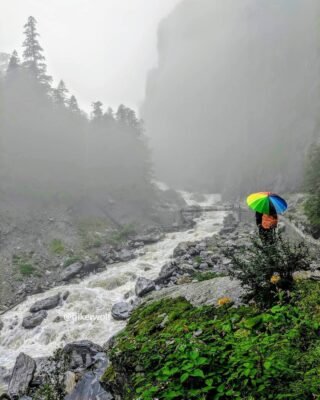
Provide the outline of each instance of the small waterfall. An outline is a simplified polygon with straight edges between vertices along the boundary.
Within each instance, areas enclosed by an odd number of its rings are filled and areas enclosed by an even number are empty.
[[[128,262],[108,266],[104,272],[86,277],[79,283],[60,286],[43,293],[28,297],[25,301],[6,313],[1,318],[5,326],[0,332],[0,366],[7,368],[12,368],[18,354],[22,351],[34,357],[48,356],[57,348],[75,340],[88,339],[101,345],[125,326],[125,321],[115,321],[111,315],[111,306],[117,302],[134,297],[134,288],[137,277],[141,276],[151,279],[156,278],[162,266],[171,259],[174,248],[182,241],[196,241],[218,232],[222,224],[225,212],[209,212],[203,214],[197,219],[195,227],[189,231],[169,233],[160,242],[145,247],[145,254]],[[41,324],[33,329],[27,330],[21,327],[23,317],[27,314],[31,305],[36,301],[64,291],[69,291],[70,295],[62,305],[48,311],[48,316]],[[190,193],[181,192],[188,205],[198,204],[202,206],[211,206],[220,199],[218,195],[204,195],[198,203]],[[56,322],[58,316],[62,317]]]

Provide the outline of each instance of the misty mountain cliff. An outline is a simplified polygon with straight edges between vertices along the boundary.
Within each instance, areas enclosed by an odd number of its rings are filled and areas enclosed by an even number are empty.
[[[299,186],[305,152],[317,135],[319,106],[319,24],[320,6],[318,1],[268,0],[244,0],[240,2],[232,0],[184,0],[176,8],[160,25],[158,36],[159,66],[149,74],[145,100],[142,111],[153,152],[157,173],[161,178],[172,184],[208,190],[217,190],[237,196],[252,190],[292,190]]]

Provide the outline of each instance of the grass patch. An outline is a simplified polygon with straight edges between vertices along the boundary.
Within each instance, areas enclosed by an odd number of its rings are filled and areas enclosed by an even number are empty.
[[[193,279],[197,279],[199,282],[208,280],[216,278],[226,276],[223,274],[221,274],[213,272],[207,271],[209,272],[205,272],[201,273],[202,272],[196,272],[192,277]]]
[[[65,251],[65,247],[62,240],[60,239],[53,239],[50,244],[50,249],[51,253],[58,255],[60,255],[64,253]]]
[[[73,255],[75,256],[71,256],[66,259],[63,264],[63,267],[67,267],[81,260],[81,257],[77,255]]]
[[[26,263],[23,263],[19,264],[19,272],[24,276],[29,276],[33,275],[35,271],[35,267],[31,264]]]
[[[320,369],[320,315],[319,311],[320,283],[308,281],[297,283],[292,294],[292,300],[290,304],[279,303],[265,310],[261,310],[254,306],[243,306],[235,309],[229,304],[218,307],[206,306],[195,308],[182,298],[174,299],[166,299],[140,307],[134,311],[125,329],[117,337],[113,348],[108,354],[112,362],[102,379],[126,400],[176,399],[222,400],[232,399],[237,400],[282,400],[286,399],[301,400],[320,399],[319,373]]]
[[[117,231],[113,233],[112,234],[109,239],[112,242],[116,244],[123,242],[129,239],[130,237],[131,236],[135,234],[136,232],[134,225],[135,224],[126,224]]]

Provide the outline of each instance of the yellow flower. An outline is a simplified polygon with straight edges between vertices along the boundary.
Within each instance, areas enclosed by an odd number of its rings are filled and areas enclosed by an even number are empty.
[[[228,304],[230,304],[232,302],[231,298],[227,297],[222,297],[218,299],[218,305],[221,306]]]
[[[270,281],[271,283],[276,285],[280,280],[281,279],[279,275],[272,275],[272,278],[271,276]]]

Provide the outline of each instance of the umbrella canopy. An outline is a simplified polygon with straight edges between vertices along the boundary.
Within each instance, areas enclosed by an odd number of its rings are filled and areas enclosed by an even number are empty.
[[[249,207],[253,210],[261,213],[270,215],[275,213],[280,214],[284,213],[287,210],[288,206],[285,200],[276,194],[269,192],[259,192],[249,195],[247,198],[247,203]]]

